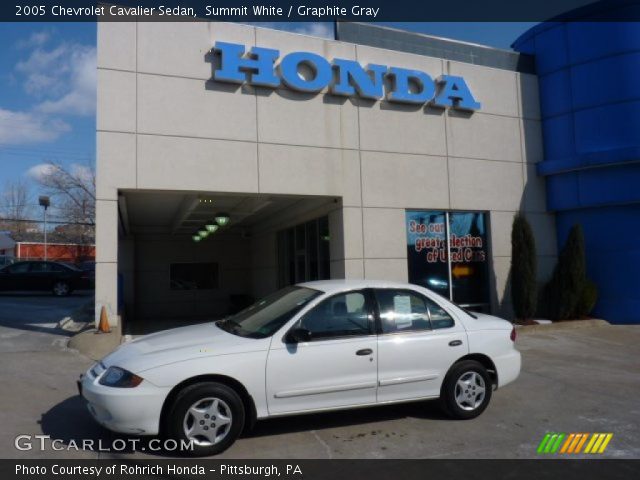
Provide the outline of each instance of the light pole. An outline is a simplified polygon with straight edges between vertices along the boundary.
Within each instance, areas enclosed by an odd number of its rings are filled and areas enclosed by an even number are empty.
[[[47,261],[47,210],[50,205],[50,198],[47,196],[39,196],[39,205],[43,207],[44,211],[44,225],[43,229],[44,237],[44,261]]]

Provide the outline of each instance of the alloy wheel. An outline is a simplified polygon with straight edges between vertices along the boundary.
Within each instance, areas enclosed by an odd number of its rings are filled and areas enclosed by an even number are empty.
[[[58,282],[54,284],[53,290],[55,295],[60,296],[64,296],[68,294],[69,292],[69,286],[67,283],[63,282]]]
[[[469,371],[462,374],[457,381],[455,387],[455,400],[457,405],[462,409],[468,411],[474,410],[481,406],[485,398],[486,386],[482,375],[474,371]]]
[[[208,397],[196,401],[186,412],[183,422],[184,433],[188,440],[192,440],[194,444],[205,447],[215,445],[222,441],[230,431],[232,422],[232,415],[231,410],[227,403],[220,398]]]

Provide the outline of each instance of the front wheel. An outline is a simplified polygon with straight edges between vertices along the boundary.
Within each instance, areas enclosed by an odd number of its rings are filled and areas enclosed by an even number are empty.
[[[441,403],[445,412],[454,419],[470,419],[479,416],[488,406],[492,393],[492,384],[490,376],[484,367],[476,361],[466,360],[455,364],[448,373],[443,383],[441,394]]]
[[[71,293],[71,289],[69,283],[64,281],[56,281],[52,287],[52,291],[55,296],[67,296]]]
[[[221,453],[232,445],[243,430],[245,419],[245,413],[242,400],[234,390],[223,384],[212,382],[193,384],[185,388],[177,397],[167,418],[166,429],[170,437],[180,441],[191,442],[192,449],[182,453],[193,456],[206,456]]]

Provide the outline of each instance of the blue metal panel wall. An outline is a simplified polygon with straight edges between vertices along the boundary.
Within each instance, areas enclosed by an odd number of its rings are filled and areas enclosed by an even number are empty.
[[[547,178],[547,208],[556,212],[559,247],[563,245],[572,225],[580,222],[585,232],[588,272],[599,288],[600,295],[595,314],[615,323],[640,323],[640,23],[572,22],[556,21],[540,24],[521,36],[512,46],[518,51],[535,55],[539,80],[545,160],[538,165],[538,173]]]

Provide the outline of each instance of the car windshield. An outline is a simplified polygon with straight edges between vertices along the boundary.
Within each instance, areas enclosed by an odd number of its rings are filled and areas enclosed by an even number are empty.
[[[74,271],[80,271],[80,269],[78,267],[73,264],[66,262],[55,262],[52,264],[62,266]]]
[[[249,307],[234,315],[216,322],[217,326],[225,331],[239,336],[258,339],[271,336],[312,300],[322,294],[322,292],[304,287],[291,286],[280,290],[260,300]]]

